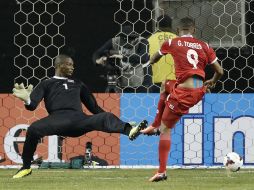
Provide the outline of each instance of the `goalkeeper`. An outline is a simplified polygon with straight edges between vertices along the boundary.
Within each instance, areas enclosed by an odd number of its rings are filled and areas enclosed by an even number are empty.
[[[128,123],[122,121],[112,113],[106,112],[100,107],[98,105],[94,97],[82,81],[70,79],[74,69],[74,64],[72,58],[66,55],[58,55],[55,60],[55,76],[38,84],[38,86],[33,90],[32,84],[25,88],[23,84],[15,84],[13,91],[13,95],[25,102],[26,109],[33,111],[42,100],[44,99],[46,109],[49,115],[31,124],[27,131],[22,154],[23,166],[12,178],[22,178],[32,173],[31,164],[39,139],[45,136],[55,135],[73,137],[77,137],[94,130],[110,133],[120,133],[126,135],[128,135],[130,140],[134,140],[140,134],[140,130],[145,128],[147,125],[147,121],[143,121],[135,127],[133,127]],[[86,115],[83,111],[81,102],[84,104],[93,115]]]

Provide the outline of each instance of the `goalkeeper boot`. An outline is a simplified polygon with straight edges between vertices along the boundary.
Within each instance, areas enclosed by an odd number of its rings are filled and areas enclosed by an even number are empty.
[[[156,173],[156,174],[148,180],[151,182],[157,182],[165,180],[167,180],[167,176],[166,173]]]
[[[32,174],[32,169],[31,168],[27,169],[22,167],[13,177],[15,179],[19,178],[23,178],[24,177]]]
[[[149,123],[145,120],[142,121],[142,122],[137,125],[137,126],[132,128],[129,134],[129,139],[132,140],[136,139],[141,133],[139,132],[142,130],[146,128],[148,124]]]

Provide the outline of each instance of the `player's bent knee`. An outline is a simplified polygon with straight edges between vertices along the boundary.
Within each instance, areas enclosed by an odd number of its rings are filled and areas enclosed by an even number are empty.
[[[26,134],[27,138],[29,136],[35,138],[41,138],[42,137],[38,131],[38,130],[35,126],[31,125],[30,128],[29,126]]]
[[[162,126],[164,127],[161,128],[161,132],[164,131],[165,131],[165,134],[168,130],[169,129],[175,128],[173,127],[175,126],[173,122],[169,120],[162,120]]]

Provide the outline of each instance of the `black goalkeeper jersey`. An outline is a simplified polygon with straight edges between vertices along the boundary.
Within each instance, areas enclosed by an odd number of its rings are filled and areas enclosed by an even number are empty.
[[[46,109],[49,114],[57,111],[70,110],[83,112],[81,101],[91,113],[96,114],[105,111],[99,107],[97,103],[95,98],[84,83],[78,80],[74,80],[61,77],[56,77],[45,80],[38,84],[38,85],[32,92],[30,96],[31,102],[28,106],[27,104],[25,108],[32,111],[35,110],[39,103],[44,99]]]

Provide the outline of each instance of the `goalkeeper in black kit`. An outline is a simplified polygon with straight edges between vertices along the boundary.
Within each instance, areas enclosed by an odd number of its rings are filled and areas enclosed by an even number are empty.
[[[39,139],[45,136],[55,135],[71,137],[78,137],[91,131],[100,131],[110,133],[120,133],[126,135],[128,135],[130,140],[137,138],[141,130],[147,127],[147,121],[144,120],[136,126],[134,128],[128,123],[122,121],[112,113],[106,112],[100,107],[98,105],[95,98],[85,85],[85,84],[80,81],[71,79],[74,68],[73,60],[68,55],[58,55],[55,60],[55,76],[47,80],[42,81],[34,90],[32,84],[25,88],[23,84],[15,84],[13,91],[13,95],[25,102],[26,109],[33,111],[44,98],[44,100],[46,109],[49,115],[31,124],[27,131],[22,154],[23,166],[12,178],[21,178],[31,174],[32,173],[31,164]],[[81,102],[84,104],[93,115],[86,115],[83,111]]]

